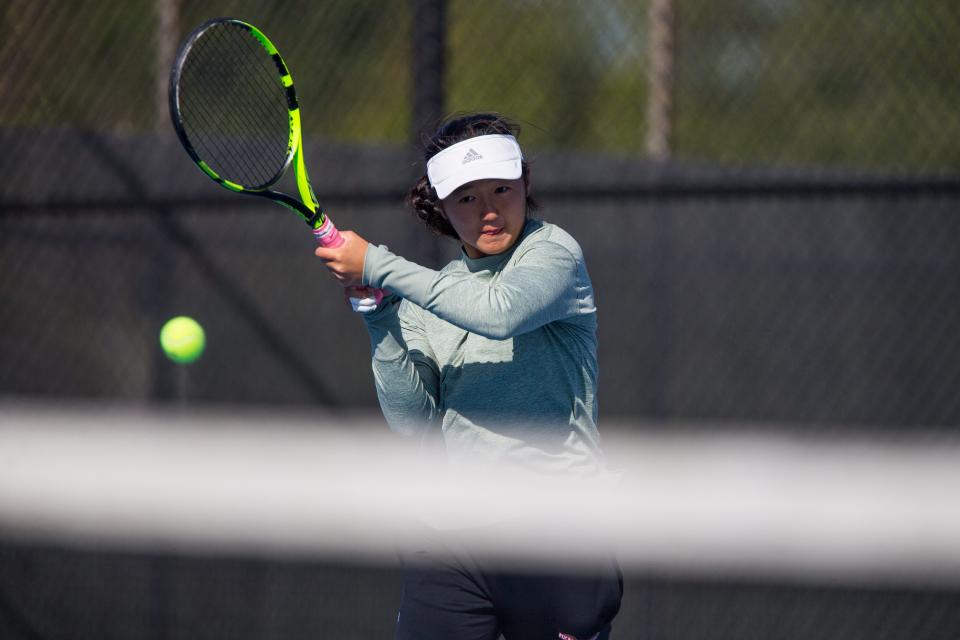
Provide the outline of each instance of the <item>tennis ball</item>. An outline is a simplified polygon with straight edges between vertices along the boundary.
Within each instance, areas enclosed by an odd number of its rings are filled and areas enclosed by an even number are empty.
[[[159,338],[161,346],[166,354],[172,361],[183,364],[192,363],[202,355],[205,347],[205,333],[201,325],[191,318],[186,316],[177,316],[167,321],[161,329]]]

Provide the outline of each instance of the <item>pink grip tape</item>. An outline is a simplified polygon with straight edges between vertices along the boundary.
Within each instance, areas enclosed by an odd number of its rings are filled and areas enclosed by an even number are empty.
[[[319,244],[325,247],[338,247],[342,245],[344,241],[338,230],[334,225],[329,217],[328,217],[320,228],[314,229],[313,232]]]

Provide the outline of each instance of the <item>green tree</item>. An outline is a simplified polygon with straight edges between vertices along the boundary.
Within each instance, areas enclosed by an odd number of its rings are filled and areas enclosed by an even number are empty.
[[[960,59],[955,43],[960,41],[960,10],[948,3],[926,0],[905,3],[894,0],[730,0],[723,2],[680,0],[677,147],[681,156],[760,164],[780,163],[918,170],[960,169],[960,150],[954,141],[960,138],[960,84],[955,81]]]

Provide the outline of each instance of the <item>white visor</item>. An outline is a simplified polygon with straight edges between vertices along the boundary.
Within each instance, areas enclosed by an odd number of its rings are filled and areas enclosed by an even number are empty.
[[[427,162],[427,174],[431,185],[436,191],[439,198],[444,199],[461,186],[469,182],[484,179],[517,179],[521,177],[523,155],[517,140],[511,135],[494,134],[479,136],[467,139],[446,148],[435,155]]]

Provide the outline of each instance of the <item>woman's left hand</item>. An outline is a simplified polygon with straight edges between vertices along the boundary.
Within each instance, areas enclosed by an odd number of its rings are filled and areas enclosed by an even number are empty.
[[[326,267],[344,287],[362,285],[363,270],[366,250],[368,246],[368,241],[352,231],[341,231],[340,234],[345,241],[340,247],[317,247],[314,254],[322,259]]]

